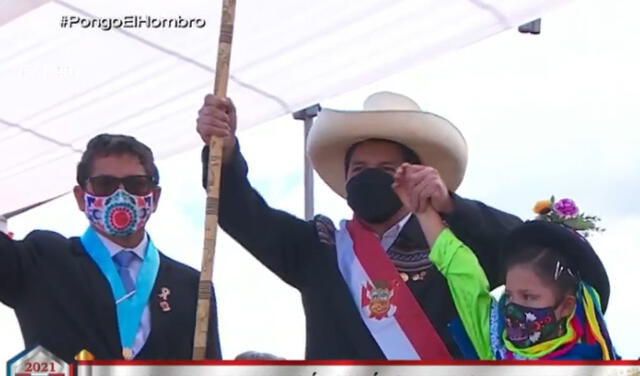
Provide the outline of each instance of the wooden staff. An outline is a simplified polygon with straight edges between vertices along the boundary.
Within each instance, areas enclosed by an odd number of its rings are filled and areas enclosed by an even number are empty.
[[[223,140],[217,137],[212,137],[210,141],[210,150],[209,159],[204,244],[197,305],[193,355],[193,360],[201,360],[205,358],[209,325],[211,296],[211,288],[214,256],[217,236],[220,181]],[[226,97],[229,75],[230,60],[234,23],[236,0],[223,0],[214,90],[214,95],[220,97]]]

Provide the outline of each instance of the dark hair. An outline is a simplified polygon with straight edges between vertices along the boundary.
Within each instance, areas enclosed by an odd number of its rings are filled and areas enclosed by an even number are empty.
[[[395,145],[399,147],[403,157],[403,161],[413,164],[420,164],[422,163],[420,159],[417,154],[413,150],[402,144],[398,142],[390,140],[384,139],[373,138],[358,142],[350,146],[346,153],[345,158],[345,175],[348,170],[349,164],[351,160],[356,148],[362,144],[366,142],[373,141],[378,141],[390,143]]]
[[[285,359],[274,355],[270,353],[265,353],[253,351],[246,351],[236,356],[235,360],[285,360]]]
[[[510,250],[506,258],[505,263],[506,271],[516,265],[525,265],[530,266],[534,273],[544,282],[554,288],[558,299],[567,294],[576,295],[578,288],[579,276],[576,268],[571,266],[567,259],[562,255],[551,248],[534,244],[521,244],[515,249]]]
[[[128,154],[137,157],[144,168],[147,175],[151,176],[155,184],[159,184],[159,172],[154,162],[154,158],[151,149],[131,136],[122,135],[100,134],[89,141],[80,161],[77,166],[77,182],[81,187],[85,187],[86,183],[92,172],[94,162],[98,158],[114,155]]]

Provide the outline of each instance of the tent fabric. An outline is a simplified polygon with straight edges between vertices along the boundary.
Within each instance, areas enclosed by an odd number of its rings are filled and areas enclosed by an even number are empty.
[[[114,2],[110,0],[0,0],[0,203],[0,216],[69,191],[75,180],[75,166],[89,138],[101,132],[132,134],[148,144],[160,160],[201,144],[194,130],[196,114],[205,93],[212,92],[221,1],[186,0],[177,2],[167,0]],[[432,57],[456,49],[535,19],[568,0],[369,0],[365,1],[237,0],[229,93],[238,107],[240,130],[251,127],[394,74]],[[163,18],[203,19],[207,26],[186,28],[82,28],[79,23],[62,27],[64,16],[70,19],[122,19],[128,16]]]

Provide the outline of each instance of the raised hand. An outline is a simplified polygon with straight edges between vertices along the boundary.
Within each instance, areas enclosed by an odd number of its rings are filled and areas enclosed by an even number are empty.
[[[437,209],[434,204],[434,197],[441,194],[441,190],[440,186],[441,180],[435,169],[429,167],[404,163],[396,171],[393,187],[402,202],[418,219],[424,234],[431,247],[444,228],[444,225]],[[445,190],[448,198],[448,191],[445,186]]]
[[[408,170],[411,165],[407,163],[405,163],[398,167],[394,176],[395,182],[394,180],[393,188],[405,207],[409,209],[412,213],[417,214],[425,210],[421,207],[419,199],[414,188],[415,184],[409,177]]]
[[[437,170],[429,166],[415,165],[404,163],[397,169],[402,175],[396,174],[396,179],[401,176],[402,189],[411,194],[407,197],[410,202],[405,203],[408,207],[417,212],[425,211],[428,202],[438,213],[450,213],[453,209],[453,201],[447,188]]]
[[[204,102],[198,113],[197,124],[197,131],[204,142],[208,145],[211,137],[218,137],[224,140],[223,162],[227,160],[232,154],[236,141],[235,133],[237,126],[237,119],[235,107],[232,101],[228,98],[222,98],[209,94],[204,97]]]

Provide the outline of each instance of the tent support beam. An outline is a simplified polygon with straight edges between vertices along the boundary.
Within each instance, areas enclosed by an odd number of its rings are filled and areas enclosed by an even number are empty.
[[[304,163],[304,195],[305,211],[304,215],[306,220],[311,220],[314,215],[314,197],[313,174],[313,170],[309,159],[306,152],[306,147],[308,135],[313,123],[313,118],[317,115],[320,110],[320,104],[315,104],[299,111],[293,113],[293,118],[297,120],[304,120],[304,143],[303,147]]]
[[[6,217],[2,216],[0,216],[0,232],[2,232],[7,233],[8,229],[8,221]]]
[[[537,19],[535,20],[530,22],[519,26],[518,31],[525,34],[528,33],[536,35],[541,33],[541,19]]]

